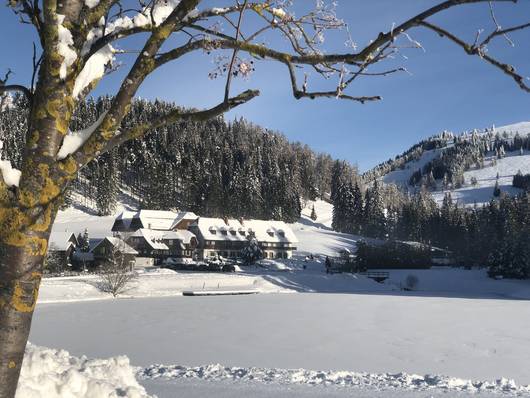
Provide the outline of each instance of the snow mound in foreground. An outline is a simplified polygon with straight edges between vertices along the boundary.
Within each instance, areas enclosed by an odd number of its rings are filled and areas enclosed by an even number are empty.
[[[136,369],[130,365],[129,359],[125,356],[120,356],[107,359],[88,359],[84,356],[80,358],[72,356],[66,351],[46,348],[28,344],[26,350],[17,392],[16,398],[99,398],[103,397],[114,398],[122,397],[135,398],[149,398],[144,388],[137,382],[135,377]]]
[[[491,392],[518,395],[530,392],[530,386],[519,386],[512,380],[503,378],[492,382],[468,380],[438,375],[419,375],[403,373],[392,374],[386,373],[376,374],[345,371],[316,371],[300,369],[296,370],[279,369],[226,367],[218,364],[194,367],[153,365],[138,373],[141,379],[187,379],[192,378],[213,381],[228,380],[244,382],[254,382],[273,383],[285,385],[294,384],[333,386],[352,388],[370,388],[376,390],[403,389],[421,391],[437,389],[446,391],[483,392]]]

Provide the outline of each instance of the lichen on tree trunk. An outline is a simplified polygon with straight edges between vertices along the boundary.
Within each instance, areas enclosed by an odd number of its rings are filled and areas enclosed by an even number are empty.
[[[62,201],[62,194],[77,172],[77,166],[68,161],[60,164],[55,159],[70,120],[73,104],[68,94],[68,85],[58,79],[50,78],[51,74],[43,77],[37,86],[29,114],[27,139],[22,163],[20,183],[18,187],[8,187],[4,184],[0,184],[0,398],[12,398],[15,394],[33,314],[37,300],[50,233],[59,207]],[[44,67],[40,74],[48,73]]]

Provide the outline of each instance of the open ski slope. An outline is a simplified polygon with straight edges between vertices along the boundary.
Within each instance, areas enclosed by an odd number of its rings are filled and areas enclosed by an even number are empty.
[[[474,169],[464,172],[465,184],[462,188],[450,190],[453,199],[464,205],[483,204],[492,200],[494,187],[499,174],[499,184],[501,191],[514,195],[520,192],[518,188],[513,188],[512,183],[513,176],[520,170],[524,174],[530,173],[530,151],[525,151],[522,156],[518,151],[506,153],[506,157],[498,160],[493,166],[491,156],[485,159],[485,167],[481,169]],[[441,155],[444,149],[435,149],[424,152],[420,159],[407,163],[404,169],[395,170],[383,176],[382,181],[386,183],[391,183],[413,190],[408,184],[409,179],[415,171],[422,168],[430,161]],[[530,134],[530,122],[522,122],[496,128],[499,133],[511,135],[518,133],[522,136]],[[442,203],[445,193],[439,180],[438,187],[433,193],[433,197],[438,203]],[[477,184],[473,186],[470,181],[473,177],[477,179]]]
[[[512,186],[513,177],[519,170],[524,174],[530,173],[530,151],[526,151],[521,156],[518,151],[515,152],[508,152],[504,158],[496,160],[496,164],[492,166],[492,157],[485,160],[486,167],[479,169],[475,169],[469,170],[464,173],[465,185],[461,188],[450,191],[453,199],[457,201],[461,204],[470,205],[488,203],[493,197],[494,186],[497,180],[497,174],[499,177],[498,181],[501,191],[511,195],[516,195],[522,191]],[[442,203],[444,196],[444,191],[438,190],[432,194],[438,203]],[[470,182],[473,177],[477,179],[477,183],[474,187]]]

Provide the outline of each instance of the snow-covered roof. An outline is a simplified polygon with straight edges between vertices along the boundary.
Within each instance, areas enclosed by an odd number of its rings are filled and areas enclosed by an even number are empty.
[[[169,231],[175,228],[183,220],[195,221],[198,217],[195,213],[183,211],[184,212],[156,210],[140,210],[135,212],[129,211],[124,211],[117,216],[115,222],[121,221],[125,229],[131,228],[131,222],[134,220],[139,220],[143,228],[147,229],[165,231]],[[137,228],[141,225],[135,221],[133,228]]]
[[[130,237],[143,237],[148,244],[149,244],[152,249],[159,250],[167,250],[170,248],[162,241],[164,236],[168,232],[164,231],[154,230],[143,228],[136,231]]]
[[[260,242],[268,242],[291,243],[297,243],[298,239],[290,227],[284,221],[264,220],[244,220],[244,225],[253,229],[256,239]]]
[[[118,238],[114,237],[105,237],[104,239],[100,239],[96,240],[90,240],[90,252],[92,252],[105,240],[111,243],[113,247],[117,248],[118,251],[124,254],[130,254],[137,255],[138,252],[122,240]]]
[[[124,228],[128,229],[133,218],[137,212],[133,211],[124,211],[116,217],[116,221],[121,221],[123,225]]]
[[[247,220],[241,221],[233,219],[212,218],[200,217],[193,225],[197,227],[205,239],[209,240],[226,241],[246,241],[249,234],[252,232],[259,242],[297,243],[298,241],[295,235],[289,226],[284,221],[264,220]]]
[[[189,244],[195,236],[192,232],[186,230],[170,231],[164,231],[144,229],[139,229],[132,234],[131,237],[143,237],[147,242],[153,249],[162,250],[167,250],[170,248],[163,242],[170,239],[179,240],[185,244]]]
[[[75,234],[71,232],[65,231],[52,231],[49,241],[49,246],[50,250],[65,251],[74,244],[70,240],[73,234],[74,241],[76,239]]]
[[[178,231],[173,231],[165,232],[163,236],[163,239],[174,239],[182,241],[182,243],[186,244],[190,243],[192,238],[195,238],[195,234],[187,230],[176,230]]]
[[[141,210],[133,217],[140,219],[143,227],[147,229],[164,230],[170,230],[174,222],[178,215],[179,214],[171,211],[147,210]]]
[[[208,240],[237,241],[246,241],[247,231],[239,221],[234,219],[229,219],[225,220],[221,218],[216,218],[200,217],[192,224],[198,228],[204,238]],[[235,231],[242,231],[240,232]]]
[[[116,220],[129,220],[133,218],[135,214],[139,213],[136,211],[128,211],[126,210],[122,212],[116,217]]]
[[[175,228],[178,224],[179,223],[184,220],[188,220],[193,221],[197,219],[198,217],[195,213],[191,212],[180,212],[174,220],[172,226],[171,224],[171,229]]]

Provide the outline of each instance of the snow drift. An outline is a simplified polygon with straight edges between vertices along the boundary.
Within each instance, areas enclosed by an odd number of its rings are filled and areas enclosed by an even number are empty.
[[[16,398],[116,398],[120,397],[137,398],[150,398],[144,388],[136,382],[135,373],[136,369],[131,366],[128,357],[120,356],[107,359],[88,359],[84,357],[78,358],[70,355],[67,351],[51,349],[28,344],[26,350],[17,392]]]
[[[438,375],[421,375],[402,373],[393,374],[387,373],[376,374],[345,371],[319,371],[300,369],[292,370],[282,369],[226,367],[217,364],[195,367],[154,365],[143,370],[139,375],[142,379],[198,379],[212,381],[230,380],[240,382],[254,382],[271,383],[285,385],[317,385],[380,390],[389,390],[400,389],[420,391],[427,391],[440,390],[448,392],[460,391],[473,393],[484,392],[502,393],[510,395],[525,395],[530,392],[530,386],[517,386],[513,380],[503,378],[492,382],[484,381],[474,381]]]

